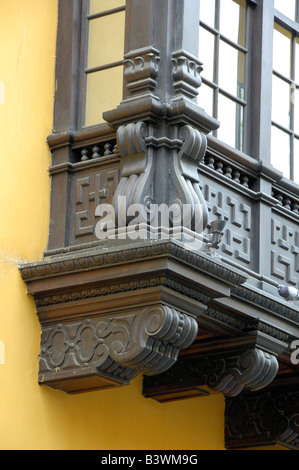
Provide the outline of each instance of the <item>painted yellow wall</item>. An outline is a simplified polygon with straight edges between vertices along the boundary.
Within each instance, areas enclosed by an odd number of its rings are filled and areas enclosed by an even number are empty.
[[[47,243],[49,216],[50,181],[47,169],[50,164],[50,155],[46,142],[47,136],[51,133],[53,108],[55,48],[57,17],[57,0],[1,0],[0,5],[0,210],[1,217],[0,230],[0,449],[164,449],[223,449],[224,401],[221,395],[162,405],[141,396],[141,378],[135,379],[130,387],[114,390],[71,396],[37,384],[40,331],[33,300],[26,295],[26,287],[19,276],[18,263],[40,260]]]

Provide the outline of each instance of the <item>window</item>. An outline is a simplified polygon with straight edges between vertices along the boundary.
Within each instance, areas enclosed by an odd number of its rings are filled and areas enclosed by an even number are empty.
[[[219,130],[214,132],[218,138],[239,149],[243,150],[244,109],[246,105],[245,96],[245,76],[246,58],[248,51],[246,45],[246,0],[201,0],[200,5],[201,14],[199,39],[200,43],[200,59],[205,66],[202,74],[203,82],[199,95],[199,104],[211,115],[221,122]]]
[[[298,152],[299,130],[299,33],[298,7],[299,3],[297,0],[291,0],[287,2],[280,0],[275,0],[275,20],[273,38],[273,71],[272,92],[273,96],[272,103],[272,137],[271,162],[275,167],[283,172],[284,176],[299,182],[299,156]]]
[[[251,0],[200,0],[199,53],[199,58],[203,64],[203,83],[199,91],[198,103],[208,113],[220,121],[220,128],[213,134],[221,141],[256,158],[266,161],[282,172],[284,176],[299,183],[299,0],[262,0],[258,2]],[[247,127],[253,129],[255,120],[259,120],[259,133],[263,135],[263,144],[258,151],[251,154],[252,140],[256,138],[258,132],[248,131]],[[271,35],[259,32],[265,27],[263,20],[267,16],[267,27],[273,28],[273,50]],[[261,51],[260,71],[255,70],[257,51]],[[271,98],[271,76],[272,78],[272,101]]]
[[[122,98],[122,85],[124,45],[125,5],[125,0],[90,0],[89,12],[87,10],[87,32],[88,50],[84,72],[84,77],[85,99],[83,113],[83,122],[86,127],[100,123],[102,120],[102,112],[111,107],[111,93],[106,90],[114,89],[114,105],[118,105]],[[101,93],[97,92],[101,89]],[[109,95],[109,103],[107,100]]]

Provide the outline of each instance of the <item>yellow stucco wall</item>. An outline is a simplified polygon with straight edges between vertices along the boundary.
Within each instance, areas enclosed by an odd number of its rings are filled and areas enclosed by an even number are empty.
[[[19,276],[18,263],[40,260],[47,243],[49,216],[50,180],[47,170],[50,164],[50,155],[46,142],[52,128],[55,50],[57,18],[57,0],[1,0],[0,9],[0,238],[0,449],[183,449],[223,449],[224,403],[221,395],[166,404],[162,405],[141,396],[141,378],[135,379],[130,387],[114,390],[71,396],[37,384],[40,329],[33,301],[26,293],[26,287]]]

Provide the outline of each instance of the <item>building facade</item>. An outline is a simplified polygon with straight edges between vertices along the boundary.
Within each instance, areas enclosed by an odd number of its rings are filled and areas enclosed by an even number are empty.
[[[299,97],[299,2],[267,0],[44,0],[42,8],[36,0],[17,0],[1,7],[0,57],[5,66],[1,77],[0,116],[2,125],[1,204],[4,222],[1,227],[1,365],[1,449],[192,449],[297,448],[299,315],[298,293],[299,215]]]

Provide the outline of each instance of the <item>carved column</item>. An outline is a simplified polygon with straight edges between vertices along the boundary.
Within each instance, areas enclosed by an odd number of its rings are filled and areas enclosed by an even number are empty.
[[[171,228],[174,224],[187,228],[196,233],[202,233],[208,222],[208,213],[205,201],[200,188],[200,179],[198,167],[206,152],[207,142],[206,134],[220,125],[199,107],[196,100],[201,80],[200,73],[202,69],[198,56],[199,0],[166,0],[162,2],[158,0],[127,0],[126,13],[127,34],[125,44],[124,69],[124,99],[117,108],[104,113],[104,117],[111,126],[117,129],[117,140],[121,158],[121,178],[113,200],[117,216],[118,228],[128,225],[130,218],[127,214],[128,207],[135,203],[146,207],[142,218],[145,224],[152,225],[153,221],[148,213],[150,204],[164,204],[172,209],[167,223]],[[175,213],[180,213],[174,223]],[[120,205],[125,213],[120,214]]]

